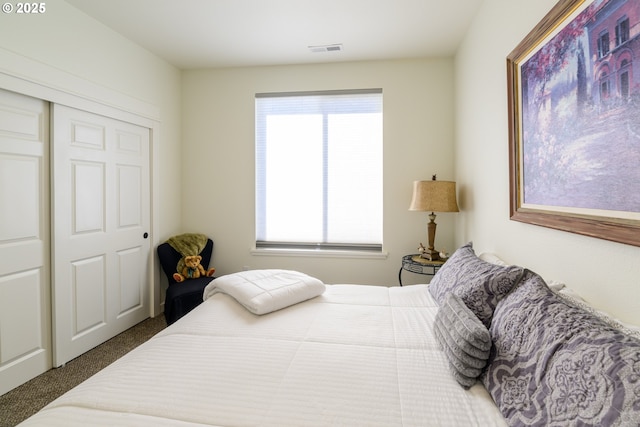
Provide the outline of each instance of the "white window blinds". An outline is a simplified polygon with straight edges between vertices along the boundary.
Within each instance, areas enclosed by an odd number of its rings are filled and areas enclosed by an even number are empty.
[[[369,250],[382,251],[382,150],[382,90],[369,90],[265,94],[256,94],[256,247],[270,247]]]

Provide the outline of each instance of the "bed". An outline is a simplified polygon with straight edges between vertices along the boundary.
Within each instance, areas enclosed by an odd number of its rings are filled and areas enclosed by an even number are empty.
[[[301,273],[282,270],[260,270],[229,275],[206,289],[204,302],[186,316],[116,362],[59,398],[24,422],[21,426],[266,426],[486,426],[526,425],[520,412],[517,418],[495,397],[507,394],[488,377],[502,378],[503,365],[497,364],[494,371],[484,367],[474,379],[453,365],[447,330],[457,328],[450,324],[443,305],[452,304],[452,314],[468,310],[455,305],[464,300],[447,291],[447,269],[443,268],[438,289],[445,295],[444,300],[427,285],[396,287],[342,284],[327,285]],[[480,279],[486,285],[486,276],[506,295],[513,292],[514,285],[504,291],[504,276],[490,276],[496,265],[473,256],[469,271],[478,271],[478,265],[489,268],[465,278],[465,284]],[[493,325],[482,329],[482,314],[465,323],[464,333],[473,333],[457,340],[483,340]],[[626,414],[625,422],[638,421],[637,415],[640,410],[640,390],[638,386],[638,401],[616,406],[617,414]],[[525,269],[500,265],[509,270],[519,283],[527,277]],[[491,335],[489,360],[499,361],[503,354],[495,349],[495,339]],[[550,419],[536,416],[532,425],[547,425]],[[630,336],[633,357],[640,355],[640,349]],[[491,310],[490,317],[501,315],[497,310]]]

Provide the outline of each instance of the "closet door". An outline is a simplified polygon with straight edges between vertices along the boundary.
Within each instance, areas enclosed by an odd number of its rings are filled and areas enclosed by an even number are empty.
[[[49,179],[48,175],[49,119],[48,104],[43,101],[6,91],[0,89],[0,395],[51,368],[51,344],[49,252]]]
[[[59,366],[143,320],[149,316],[149,272],[150,240],[148,235],[150,224],[149,129],[60,105],[52,105],[53,141],[52,157],[53,251],[54,366]]]

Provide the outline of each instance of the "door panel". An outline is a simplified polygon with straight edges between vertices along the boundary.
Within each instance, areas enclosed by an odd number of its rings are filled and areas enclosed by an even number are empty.
[[[49,199],[48,182],[49,108],[46,102],[0,89],[0,395],[51,368],[51,346],[49,242]]]
[[[120,295],[118,316],[126,315],[130,311],[138,309],[142,307],[144,302],[144,294],[141,289],[137,284],[140,280],[140,267],[146,264],[141,251],[139,247],[123,250],[118,252],[118,269],[120,288]]]
[[[73,327],[71,339],[74,340],[86,334],[99,328],[105,327],[107,323],[107,316],[105,300],[105,296],[107,293],[107,287],[105,281],[105,258],[103,254],[92,258],[75,260],[71,262],[72,274],[72,298],[73,304],[71,314],[73,314]]]
[[[148,268],[150,252],[150,240],[143,237],[150,225],[149,144],[149,129],[59,105],[53,105],[53,180],[54,244],[53,248],[54,284],[54,365],[59,366],[141,321],[149,316],[149,285]]]
[[[104,204],[105,199],[104,195],[105,181],[105,163],[95,163],[71,161],[71,167],[73,192],[70,199],[73,215],[72,220],[73,233],[76,235],[87,233],[100,233],[105,231]]]

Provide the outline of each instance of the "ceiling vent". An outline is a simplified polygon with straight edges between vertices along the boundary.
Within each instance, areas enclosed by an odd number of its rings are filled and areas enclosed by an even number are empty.
[[[343,45],[341,44],[331,44],[329,45],[308,46],[309,50],[314,53],[327,52],[338,52],[343,50]]]

